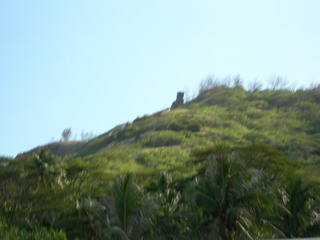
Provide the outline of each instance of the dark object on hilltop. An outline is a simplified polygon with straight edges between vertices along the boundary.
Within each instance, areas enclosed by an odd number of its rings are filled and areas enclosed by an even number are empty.
[[[184,103],[184,98],[183,100],[184,96],[184,93],[182,92],[178,92],[177,94],[177,98],[172,104],[170,109],[174,109],[178,107]]]

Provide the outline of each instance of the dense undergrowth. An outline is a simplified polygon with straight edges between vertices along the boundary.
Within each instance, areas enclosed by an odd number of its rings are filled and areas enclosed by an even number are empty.
[[[166,110],[136,119],[133,123],[125,124],[74,149],[66,156],[58,156],[44,148],[33,154],[14,159],[0,158],[0,235],[8,239],[39,239],[40,234],[48,234],[43,239],[202,239],[262,239],[319,236],[320,222],[319,186],[320,180],[318,173],[320,161],[320,86],[293,91],[284,89],[247,91],[239,85],[231,87],[224,84],[217,84],[203,89],[195,99],[173,110]]]

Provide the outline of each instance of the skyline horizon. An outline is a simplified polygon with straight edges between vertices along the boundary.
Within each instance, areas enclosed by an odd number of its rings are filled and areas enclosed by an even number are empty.
[[[235,79],[240,77],[241,83],[243,88],[247,91],[251,91],[249,85],[253,83],[261,84],[261,91],[272,90],[286,90],[294,92],[298,90],[305,90],[320,86],[320,82],[312,82],[307,86],[298,86],[294,83],[290,83],[287,79],[279,76],[275,76],[269,77],[267,85],[264,85],[262,81],[254,80],[250,82],[245,82],[248,84],[244,84],[244,80],[238,75],[232,76],[228,76],[220,79],[214,78],[214,75],[207,76],[207,77],[200,81],[198,89],[193,91],[193,94],[188,96],[186,92],[184,92],[188,90],[178,91],[184,93],[184,104],[193,100],[197,97],[200,93],[201,84],[205,82],[209,79],[218,82],[231,88],[235,85],[233,85]],[[5,155],[0,153],[0,157],[15,158],[19,155],[33,150],[48,145],[61,142],[85,142],[100,136],[108,133],[115,129],[124,125],[133,123],[137,119],[145,116],[149,116],[157,113],[163,111],[170,111],[170,106],[162,109],[156,110],[152,113],[141,115],[137,115],[134,119],[122,122],[115,125],[101,133],[97,133],[92,131],[86,131],[82,128],[81,132],[73,132],[72,126],[68,126],[61,130],[60,135],[53,136],[46,142],[40,143],[31,148],[17,152],[14,156]],[[66,141],[63,140],[62,134],[64,129],[70,129],[71,133],[70,140]],[[281,79],[283,85],[280,86],[275,89],[272,88],[272,80],[277,79]],[[92,135],[88,140],[83,140],[81,136],[83,134]]]

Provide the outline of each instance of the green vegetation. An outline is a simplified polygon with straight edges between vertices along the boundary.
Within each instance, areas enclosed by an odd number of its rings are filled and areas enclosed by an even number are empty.
[[[0,157],[0,239],[36,240],[41,239],[57,240],[148,239],[221,239],[226,240],[249,239],[263,239],[320,236],[320,207],[319,188],[320,178],[318,172],[320,165],[320,86],[292,91],[278,88],[262,90],[257,84],[249,91],[245,90],[238,79],[234,86],[212,81],[202,85],[199,95],[193,100],[170,111],[166,110],[137,119],[90,140],[81,142],[61,142],[35,149],[14,159]]]

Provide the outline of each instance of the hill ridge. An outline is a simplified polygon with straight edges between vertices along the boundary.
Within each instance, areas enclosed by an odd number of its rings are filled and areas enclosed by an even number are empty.
[[[303,162],[319,162],[319,152],[317,145],[320,141],[320,123],[319,119],[320,107],[320,87],[318,86],[309,89],[293,91],[286,89],[269,90],[271,89],[248,91],[241,87],[231,87],[221,84],[206,89],[202,89],[197,97],[171,110],[166,109],[142,117],[138,117],[132,122],[118,125],[110,130],[86,142],[67,143],[59,142],[46,145],[54,154],[69,159],[80,157],[85,158],[91,158],[96,154],[100,156],[108,156],[107,151],[115,151],[119,148],[133,152],[148,149],[154,151],[158,147],[168,147],[179,146],[180,150],[187,152],[202,145],[209,145],[216,141],[223,141],[235,145],[243,145],[255,143],[261,143],[268,144],[286,153],[289,157],[293,156]],[[18,156],[22,156],[34,153],[39,147]]]

